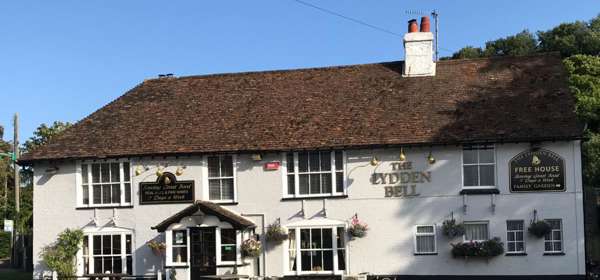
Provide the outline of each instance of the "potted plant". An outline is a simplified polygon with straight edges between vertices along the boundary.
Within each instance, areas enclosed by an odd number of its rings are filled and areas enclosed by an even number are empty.
[[[359,238],[366,236],[368,229],[369,229],[367,224],[362,222],[358,219],[357,214],[355,214],[352,218],[351,223],[348,229],[348,232],[352,237]]]
[[[451,252],[452,252],[453,257],[480,257],[487,258],[494,257],[500,255],[504,253],[504,249],[503,244],[498,236],[491,239],[480,242],[476,241],[463,242],[454,244],[451,244],[452,248]]]
[[[156,256],[161,256],[163,255],[165,250],[166,250],[166,246],[165,243],[154,240],[151,240],[146,243],[147,245],[152,251]]]
[[[262,249],[261,242],[255,239],[251,238],[250,239],[244,240],[241,245],[241,249],[242,253],[245,257],[250,257],[255,258],[259,256],[260,256],[261,250]]]
[[[288,235],[284,228],[281,226],[279,222],[274,222],[268,226],[267,231],[265,235],[266,240],[270,242],[279,243],[283,242],[283,241],[288,239]]]
[[[533,221],[532,219],[528,228],[528,232],[533,235],[539,238],[541,238],[550,233],[552,229],[550,224],[544,220],[538,220],[537,217],[537,210],[533,210]]]
[[[463,235],[465,231],[464,226],[462,223],[457,223],[455,219],[451,218],[452,219],[446,220],[444,221],[442,225],[442,230],[444,235],[450,237],[455,237]]]

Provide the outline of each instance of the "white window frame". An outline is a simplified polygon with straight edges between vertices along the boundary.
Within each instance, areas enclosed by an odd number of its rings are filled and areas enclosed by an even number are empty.
[[[76,203],[77,207],[84,208],[111,207],[133,206],[134,197],[133,180],[132,168],[131,161],[123,159],[113,159],[115,160],[95,161],[76,161]],[[120,203],[94,203],[93,191],[92,164],[111,164],[113,163],[119,163],[120,193]],[[82,171],[82,165],[87,165],[87,175],[88,183],[87,181],[88,195],[88,204],[83,204],[83,184],[84,186]],[[130,188],[130,202],[125,202],[125,184],[129,182]],[[126,171],[129,175],[129,181],[125,181],[124,177]],[[124,163],[129,163],[129,169],[124,171]]]
[[[346,151],[335,150],[331,150],[330,153],[331,158],[330,162],[331,166],[330,171],[320,172],[299,172],[298,156],[298,152],[283,152],[281,155],[282,169],[281,167],[282,179],[282,190],[283,198],[294,198],[340,196],[347,195],[347,165],[346,167],[347,158]],[[323,174],[326,173],[331,173],[332,181],[331,193],[307,194],[300,194],[299,177],[300,174]],[[288,175],[292,175],[292,173],[288,173],[287,168],[288,164],[287,159],[287,154],[293,153],[294,163],[294,180],[295,184],[294,189],[294,194],[288,194]],[[336,173],[340,170],[336,170],[335,161],[335,151],[342,152],[342,174],[343,182],[342,186],[343,190],[342,192],[337,192],[337,178]],[[301,151],[304,152],[324,152],[322,151]]]
[[[188,266],[190,262],[190,237],[189,228],[177,228],[173,229],[165,230],[165,237],[166,249],[165,256],[166,260],[165,262],[166,266],[171,266],[175,267],[180,266]],[[173,255],[173,231],[185,231],[186,237],[187,258],[185,262],[174,262],[172,257]]]
[[[438,253],[437,248],[438,250],[437,243],[437,228],[435,224],[423,224],[421,225],[416,225],[414,228],[414,254],[417,255],[421,255],[436,254]],[[423,236],[433,236],[434,240],[434,251],[430,252],[419,252],[417,244],[417,241],[418,237],[422,237]],[[430,233],[419,233],[418,230],[419,227],[432,227],[434,232]]]
[[[476,145],[464,145],[461,150],[461,185],[463,189],[497,189],[497,155],[496,146],[492,144],[478,144]],[[489,166],[493,166],[494,174],[494,185],[480,185],[481,177],[478,170],[478,186],[465,186],[465,176],[464,172],[465,166],[484,166],[482,165]],[[493,151],[494,163],[479,163],[479,151],[478,154],[478,163],[470,163],[468,164],[464,163],[464,152],[465,148],[477,148],[474,150],[479,150],[483,147],[490,147]]]
[[[288,232],[295,231],[295,240],[287,240],[284,244],[285,247],[284,252],[284,274],[287,276],[310,275],[343,275],[348,268],[349,253],[348,244],[349,239],[346,233],[347,226],[344,224],[340,225],[326,225],[304,226],[298,226],[288,227]],[[300,229],[332,229],[332,246],[331,250],[333,251],[333,271],[302,271],[301,242]],[[296,244],[295,248],[296,252],[296,270],[290,270],[289,263],[289,242],[295,242]],[[337,228],[344,228],[344,248],[338,248],[336,239],[335,238],[337,234]],[[338,250],[344,250],[346,270],[339,270],[338,262],[339,254]],[[324,251],[321,248],[320,251]]]
[[[216,262],[217,266],[222,265],[229,265],[242,264],[241,244],[242,238],[241,233],[242,235],[242,230],[233,229],[236,231],[236,261],[222,261],[221,246],[222,248],[221,237],[221,229],[232,229],[234,228],[227,228],[217,227],[215,232],[216,258]]]
[[[506,238],[506,252],[512,254],[526,253],[525,230],[525,224],[524,220],[507,220],[506,223],[507,228],[506,229],[507,233]],[[509,222],[519,222],[523,225],[521,230],[511,230],[507,227]],[[523,250],[516,250],[517,246],[516,244],[520,242],[524,243],[523,244]],[[508,244],[510,243],[514,243],[515,245],[515,250],[510,252]],[[508,235],[511,233],[515,235],[515,240],[513,241],[509,241]],[[522,240],[517,240],[517,235],[518,231],[522,233]]]
[[[233,181],[233,199],[230,200],[226,199],[215,200],[211,200],[210,197],[209,179],[231,179],[231,177],[213,177],[209,178],[208,163],[208,157],[219,157],[219,159],[227,155],[223,154],[221,155],[207,155],[203,157],[203,175],[204,173],[203,180],[203,195],[205,200],[210,201],[216,203],[235,203],[238,201],[237,180],[237,166],[238,168],[237,155],[235,154],[226,154],[232,157]]]
[[[135,275],[135,235],[133,231],[124,229],[102,229],[84,232],[84,236],[87,236],[88,240],[88,273],[93,274],[95,269],[93,260],[94,256],[93,249],[94,242],[92,237],[97,236],[114,235],[120,235],[121,241],[121,252],[122,272],[131,275]],[[81,246],[76,256],[77,260],[77,275],[82,276],[85,269],[84,266],[83,243]],[[131,250],[130,254],[126,254],[126,235],[131,235]],[[132,260],[132,272],[127,271],[127,256],[130,256]],[[110,256],[116,256],[115,254]]]
[[[462,223],[465,225],[465,228],[467,225],[478,225],[482,224],[486,225],[487,229],[487,239],[483,240],[471,240],[466,238],[466,227],[465,229],[465,233],[463,235],[463,242],[472,242],[470,241],[477,242],[482,242],[490,239],[490,228],[489,221],[466,221]]]
[[[564,253],[564,239],[563,223],[562,219],[544,219],[547,221],[558,221],[561,228],[557,229],[552,229],[549,235],[551,239],[547,239],[545,236],[544,238],[544,253],[551,253],[549,254],[556,253]],[[561,250],[555,250],[547,251],[545,246],[548,242],[552,243],[552,248],[554,248],[554,243],[556,242],[560,242],[561,246]],[[554,239],[554,232],[558,232],[556,231],[560,232],[561,239],[560,240]]]

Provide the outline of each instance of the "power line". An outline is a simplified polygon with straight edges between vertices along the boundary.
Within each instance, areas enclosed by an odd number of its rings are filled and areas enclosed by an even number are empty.
[[[332,15],[345,19],[364,26],[392,35],[400,37],[402,37],[402,35],[384,28],[374,25],[368,23],[361,20],[350,17],[325,8],[320,7],[310,3],[300,0],[291,0],[296,2],[305,6],[313,8]]]

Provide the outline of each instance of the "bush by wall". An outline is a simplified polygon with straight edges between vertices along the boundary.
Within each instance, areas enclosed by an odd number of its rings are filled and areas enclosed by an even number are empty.
[[[11,234],[8,232],[0,232],[0,259],[4,259],[9,257],[10,255],[10,246],[11,240],[10,242]]]

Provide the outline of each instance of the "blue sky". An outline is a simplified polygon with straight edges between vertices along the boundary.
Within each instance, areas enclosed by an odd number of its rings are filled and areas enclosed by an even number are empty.
[[[222,0],[216,1],[86,0],[58,1],[3,1],[0,6],[0,124],[5,127],[5,139],[12,138],[12,115],[18,111],[21,119],[21,141],[27,139],[38,125],[56,120],[75,122],[105,105],[145,79],[156,77],[159,73],[173,73],[178,76],[247,71],[312,67],[403,60],[402,38],[372,29],[300,4],[292,0]],[[302,0],[401,34],[406,31],[406,23],[412,16],[406,10],[438,10],[440,14],[440,54],[445,56],[465,45],[481,46],[487,41],[528,29],[532,31],[549,29],[559,23],[590,19],[600,13],[600,2],[593,0],[568,1],[564,0],[491,1],[459,0],[452,1],[432,0],[401,1],[397,0]]]

